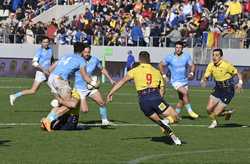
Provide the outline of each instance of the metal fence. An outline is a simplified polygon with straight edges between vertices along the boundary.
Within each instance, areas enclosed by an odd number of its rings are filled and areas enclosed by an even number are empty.
[[[92,45],[101,46],[134,46],[155,47],[174,47],[175,43],[171,41],[171,39],[165,36],[157,37],[150,37],[139,39],[141,40],[133,41],[132,42],[131,37],[117,37],[117,39],[111,39],[106,36],[92,36],[86,35],[79,38],[77,39],[72,36],[56,37],[52,39],[51,38],[51,43],[55,43],[63,45],[70,45],[80,41],[81,42],[86,42]],[[190,38],[186,38],[180,39],[185,43],[186,47],[193,48],[197,47],[204,48],[213,48],[217,47],[224,48],[235,48],[233,49],[242,48],[249,48],[250,42],[250,38],[221,38],[218,40],[213,44],[209,44],[205,41],[200,38],[194,38],[188,37]],[[43,36],[39,35],[34,35],[34,37],[32,37],[24,35],[0,33],[0,43],[19,44],[25,43],[34,44],[40,44]]]

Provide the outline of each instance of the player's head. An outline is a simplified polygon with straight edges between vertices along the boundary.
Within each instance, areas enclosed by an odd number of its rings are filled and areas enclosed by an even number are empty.
[[[177,55],[181,55],[182,53],[183,47],[184,49],[184,45],[182,41],[177,41],[175,44],[175,54]]]
[[[141,51],[139,54],[139,59],[140,63],[150,63],[150,54],[146,51]]]
[[[84,43],[83,45],[83,49],[82,54],[83,58],[88,61],[91,57],[90,52],[91,54],[91,46],[88,44]]]
[[[74,43],[74,53],[77,54],[81,54],[83,50],[83,43],[79,42],[75,42],[77,43]]]
[[[47,49],[49,44],[49,38],[45,36],[45,37],[42,38],[42,44],[41,42],[42,48],[43,48]]]
[[[222,60],[223,53],[222,49],[218,48],[216,49],[214,49],[212,54],[212,58],[213,62],[215,65],[219,62],[220,62],[221,58]]]

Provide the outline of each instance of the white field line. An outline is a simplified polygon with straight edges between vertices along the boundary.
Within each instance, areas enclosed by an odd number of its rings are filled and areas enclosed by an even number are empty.
[[[246,148],[244,149],[219,149],[203,150],[189,151],[173,153],[161,154],[157,154],[141,157],[137,158],[127,162],[129,164],[136,164],[141,163],[141,162],[155,159],[163,157],[167,157],[165,158],[172,156],[179,156],[184,155],[197,154],[195,155],[200,154],[212,153],[223,152],[246,152],[250,151],[250,148]]]
[[[131,124],[127,123],[115,124],[115,123],[110,126],[125,127],[156,127],[159,125],[153,124]],[[0,123],[0,126],[35,126],[40,125],[40,123]],[[191,124],[174,124],[170,126],[181,127],[207,127],[207,125]],[[80,123],[77,125],[84,126],[94,126],[99,127],[97,126],[102,126],[102,124],[88,124]]]

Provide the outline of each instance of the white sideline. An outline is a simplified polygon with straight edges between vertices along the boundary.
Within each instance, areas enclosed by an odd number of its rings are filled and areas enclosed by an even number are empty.
[[[243,152],[248,151],[250,151],[250,148],[246,148],[244,149],[219,149],[203,150],[190,151],[182,152],[173,153],[161,154],[157,154],[141,157],[128,161],[127,164],[137,164],[144,161],[149,160],[151,160],[155,158],[167,157],[172,156],[176,156],[192,154],[197,154],[195,155],[200,154],[210,153],[223,152],[234,152],[245,151]]]
[[[123,127],[129,126],[132,127],[155,127],[159,125],[154,124],[134,124],[124,123],[114,124],[116,123],[112,124],[112,126]],[[0,123],[0,126],[35,126],[40,125],[40,123]],[[170,126],[183,127],[207,127],[207,125],[191,124],[174,124]],[[77,125],[84,126],[102,126],[102,124],[88,124],[80,123]]]

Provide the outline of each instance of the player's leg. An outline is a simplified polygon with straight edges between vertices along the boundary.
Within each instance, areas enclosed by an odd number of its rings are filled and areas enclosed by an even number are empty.
[[[211,125],[210,123],[209,128],[213,128],[217,127],[218,123],[217,121],[217,117],[223,112],[226,105],[225,103],[224,105],[224,103],[220,101],[214,108],[213,112],[214,113],[210,114],[210,118],[212,119]]]
[[[178,119],[181,120],[181,109],[182,109],[184,105],[184,101],[183,103],[182,99],[179,98],[179,100],[177,104],[176,103],[176,107],[175,111],[176,111],[178,115]],[[177,92],[180,98],[181,97],[183,96],[178,92]]]
[[[24,90],[16,93],[9,96],[10,102],[10,103],[13,107],[15,101],[17,98],[22,96],[31,94],[35,94],[39,88],[40,84],[47,79],[46,78],[46,77],[42,72],[38,71],[37,70],[34,81],[33,82],[32,87],[29,89]]]
[[[90,96],[99,106],[99,112],[102,122],[103,125],[108,125],[112,123],[108,120],[108,114],[106,104],[102,97],[102,96],[99,90],[95,89],[97,90],[90,91],[92,92],[89,94],[89,98]]]
[[[177,91],[179,95],[179,98],[183,101],[184,105],[187,110],[188,113],[190,117],[194,118],[198,118],[199,116],[199,115],[195,113],[192,109],[190,102],[188,90],[188,88],[184,86],[181,86],[177,88]]]
[[[154,113],[149,116],[147,117],[157,124],[162,128],[164,129],[164,133],[168,136],[170,136],[176,145],[181,145],[181,142],[178,137],[176,137],[172,129],[170,128],[169,123],[168,121],[164,119],[164,120],[160,118],[158,114],[156,113]]]

